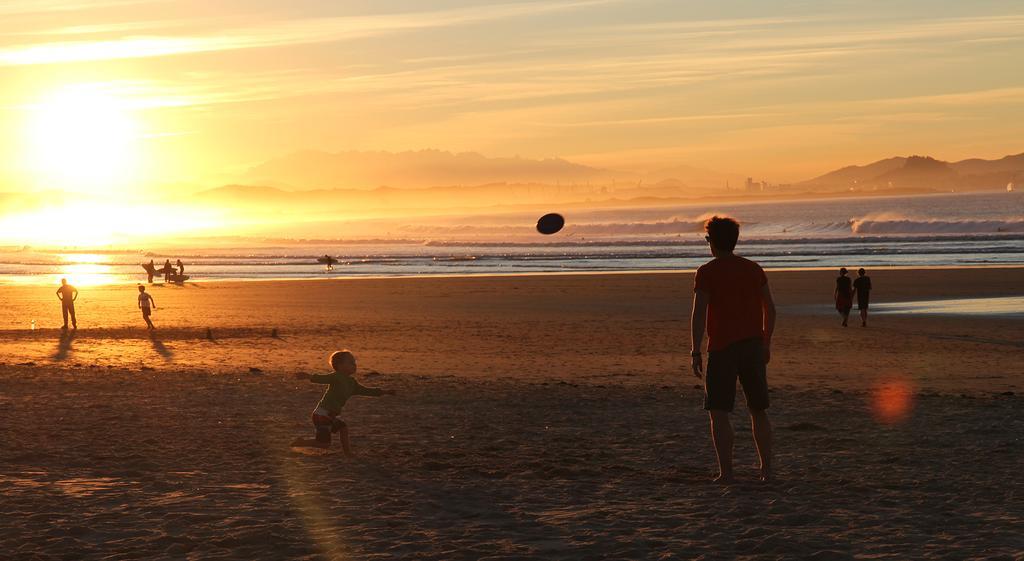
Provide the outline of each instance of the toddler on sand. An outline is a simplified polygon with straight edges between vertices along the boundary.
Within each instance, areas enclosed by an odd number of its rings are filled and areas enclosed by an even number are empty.
[[[352,457],[347,426],[339,417],[343,407],[350,397],[357,395],[372,396],[395,395],[395,391],[362,386],[353,376],[356,370],[356,362],[353,354],[345,349],[331,354],[329,361],[335,372],[329,374],[313,375],[306,373],[297,374],[299,379],[305,379],[317,384],[327,384],[328,386],[312,415],[312,420],[316,433],[315,439],[300,438],[293,442],[291,446],[311,446],[321,448],[329,448],[331,441],[331,433],[338,432],[344,455]]]

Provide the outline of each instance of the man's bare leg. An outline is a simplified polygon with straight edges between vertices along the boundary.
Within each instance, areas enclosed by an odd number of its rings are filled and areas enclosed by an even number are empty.
[[[734,481],[732,464],[734,434],[729,417],[729,412],[720,410],[709,410],[711,426],[711,431],[719,468],[719,475],[713,481],[721,483],[730,483]]]
[[[862,327],[866,327],[867,317],[867,309],[861,309],[860,311],[860,315],[862,322]]]
[[[760,476],[762,481],[769,481],[771,477],[772,443],[772,428],[766,410],[752,411],[750,412],[752,432],[760,463]]]

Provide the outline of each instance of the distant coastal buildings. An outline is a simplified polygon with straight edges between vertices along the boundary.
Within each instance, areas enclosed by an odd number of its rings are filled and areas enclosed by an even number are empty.
[[[776,192],[780,191],[784,191],[790,188],[792,184],[772,184],[767,181],[754,181],[752,177],[746,177],[745,190],[749,193],[756,193],[774,191]]]

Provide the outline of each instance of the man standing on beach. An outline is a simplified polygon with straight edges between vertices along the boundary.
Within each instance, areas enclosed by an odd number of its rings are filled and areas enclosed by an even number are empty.
[[[67,278],[61,278],[61,286],[56,290],[57,297],[61,300],[62,304],[63,325],[62,329],[67,330],[69,315],[74,329],[77,329],[77,322],[75,314],[74,301],[78,298],[78,293],[77,289],[67,283]]]
[[[698,268],[695,276],[694,299],[691,319],[692,371],[700,379],[704,373],[701,345],[706,326],[708,333],[708,359],[705,387],[704,409],[709,412],[712,436],[719,467],[717,482],[730,483],[734,480],[732,462],[734,434],[729,417],[734,405],[737,377],[742,385],[751,420],[753,436],[760,462],[760,476],[763,481],[769,481],[772,455],[772,430],[766,411],[769,406],[766,372],[776,315],[776,311],[765,273],[758,264],[733,254],[739,235],[739,224],[731,218],[714,216],[705,223],[706,240],[715,259]]]

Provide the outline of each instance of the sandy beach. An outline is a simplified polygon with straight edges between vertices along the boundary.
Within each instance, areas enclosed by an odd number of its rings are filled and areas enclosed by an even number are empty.
[[[770,372],[778,478],[768,485],[755,482],[754,453],[741,399],[735,411],[737,486],[710,483],[715,468],[700,385],[687,369],[692,273],[325,280],[321,281],[188,283],[182,287],[154,287],[156,333],[148,333],[135,306],[135,286],[80,287],[78,332],[62,335],[55,287],[0,285],[0,513],[0,557],[16,559],[882,559],[1024,559],[1023,476],[1024,317],[1017,315],[876,314],[867,328],[841,328],[831,302],[833,271],[769,271],[780,312]],[[308,418],[322,387],[294,379],[297,372],[323,372],[328,352],[346,347],[355,351],[363,383],[397,389],[395,397],[354,398],[345,409],[357,458],[292,450],[289,441],[312,432]],[[1022,295],[1024,268],[873,270],[873,303]]]

